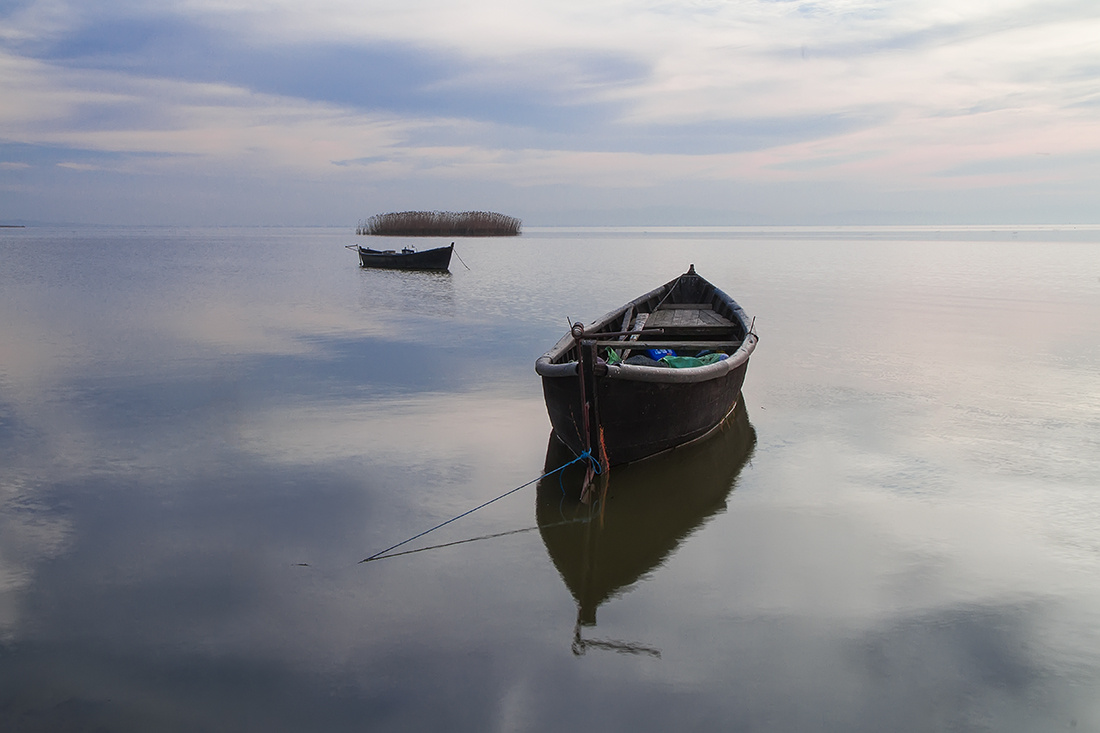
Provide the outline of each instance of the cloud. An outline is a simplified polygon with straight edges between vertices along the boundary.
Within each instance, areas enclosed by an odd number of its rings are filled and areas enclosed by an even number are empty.
[[[235,181],[283,176],[288,199],[301,176],[320,186],[400,184],[413,190],[432,180],[442,192],[508,190],[510,199],[543,205],[523,192],[533,186],[562,186],[579,202],[591,188],[651,191],[655,200],[677,198],[676,184],[686,178],[746,185],[766,181],[944,192],[963,180],[987,187],[1056,183],[1094,190],[1097,180],[1075,161],[1100,151],[1100,127],[1096,126],[1099,14],[1090,3],[1007,0],[995,3],[899,2],[703,2],[509,3],[486,0],[460,6],[429,0],[407,3],[184,1],[149,6],[128,2],[80,4],[46,0],[9,5],[0,37],[0,93],[13,102],[0,111],[0,143],[117,156],[112,164],[69,155],[64,162],[128,176],[232,176]],[[1043,180],[1025,181],[1010,161],[1051,153]],[[791,212],[813,201],[790,199]],[[957,175],[964,170],[986,171],[979,177]]]

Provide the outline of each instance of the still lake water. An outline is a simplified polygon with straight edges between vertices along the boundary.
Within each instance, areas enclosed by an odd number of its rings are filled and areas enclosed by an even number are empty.
[[[1100,730],[1100,228],[529,229],[520,239],[458,240],[450,275],[361,271],[344,229],[0,229],[0,731],[728,730],[759,731]],[[527,482],[564,461],[552,443],[534,362],[577,319],[587,321],[681,273],[691,264],[754,314],[761,341],[749,365],[742,412],[712,443],[613,471],[597,517],[561,494],[577,477],[545,479],[404,547],[448,546],[363,564],[357,561]]]

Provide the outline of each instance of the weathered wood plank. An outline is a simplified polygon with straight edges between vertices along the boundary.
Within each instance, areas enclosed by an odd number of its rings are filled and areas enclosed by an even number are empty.
[[[640,340],[628,342],[632,350],[655,348],[693,348],[698,350],[707,349],[718,351],[735,350],[741,345],[740,341],[689,340],[647,341]],[[613,348],[625,346],[623,341],[607,341],[599,340],[594,343],[598,347],[606,347]]]
[[[625,331],[629,330],[630,323],[634,312],[633,306],[632,305],[626,309],[622,323],[619,331]]]
[[[637,340],[644,328],[651,313],[641,312],[637,314],[633,328],[633,332],[628,336],[624,335],[619,337],[621,343],[631,343]],[[631,353],[631,348],[625,348],[620,355],[625,360]],[[633,306],[628,311],[628,317],[629,312],[633,310]]]
[[[664,303],[656,308],[657,311],[666,310],[712,310],[712,306],[707,303]]]
[[[734,324],[730,320],[711,310],[679,309],[675,310],[659,310],[652,313],[646,325],[648,328],[681,329],[704,329],[709,330],[734,329]]]

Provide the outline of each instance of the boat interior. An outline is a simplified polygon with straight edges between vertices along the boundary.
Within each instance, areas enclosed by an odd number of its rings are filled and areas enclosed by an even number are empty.
[[[745,327],[729,298],[692,270],[679,278],[643,296],[598,320],[585,330],[585,335],[595,339],[598,356],[609,363],[627,363],[646,366],[700,366],[698,363],[669,361],[665,356],[698,358],[713,354],[708,363],[734,353],[740,347],[745,335]],[[566,349],[559,363],[577,360],[576,348]]]

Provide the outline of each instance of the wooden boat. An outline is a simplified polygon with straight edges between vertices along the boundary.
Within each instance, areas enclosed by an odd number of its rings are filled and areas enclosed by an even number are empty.
[[[413,248],[405,247],[399,252],[395,250],[377,250],[356,245],[347,245],[348,249],[357,248],[361,267],[392,269],[431,270],[448,270],[450,260],[454,246],[453,242],[448,246],[426,250],[418,251]]]
[[[580,503],[583,469],[579,464],[541,478],[537,486],[536,515],[539,531],[550,558],[576,602],[578,615],[574,651],[580,639],[580,626],[595,627],[597,609],[611,599],[620,596],[644,578],[650,577],[690,536],[726,507],[726,501],[756,445],[756,434],[741,403],[710,438],[641,463],[626,466],[609,473],[599,506]],[[548,473],[568,462],[569,450],[552,434],[544,461]]]
[[[545,401],[555,435],[578,456],[587,451],[605,466],[633,462],[706,436],[730,414],[737,405],[749,358],[759,340],[744,311],[732,298],[696,273],[693,264],[688,272],[606,314],[587,327],[579,323],[535,363],[536,371],[542,378]],[[656,361],[644,352],[659,349],[675,350],[678,357]],[[683,359],[705,352],[712,354],[699,360]]]

